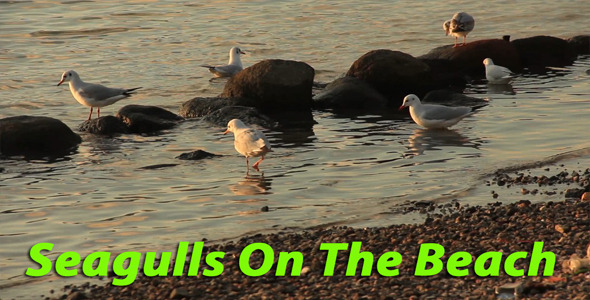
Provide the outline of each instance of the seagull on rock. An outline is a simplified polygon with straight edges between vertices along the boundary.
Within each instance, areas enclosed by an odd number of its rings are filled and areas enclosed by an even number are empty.
[[[503,66],[495,65],[491,58],[486,58],[483,62],[485,68],[486,78],[490,84],[507,84],[511,82],[515,74],[509,69]]]
[[[453,15],[452,19],[447,21],[443,23],[443,28],[447,36],[451,35],[455,37],[455,43],[453,47],[457,47],[457,41],[458,37],[463,37],[463,45],[465,45],[466,37],[474,28],[475,24],[474,18],[470,15],[464,12],[458,12]]]
[[[409,106],[410,114],[415,123],[427,129],[441,129],[450,127],[454,125],[464,118],[474,113],[476,109],[483,106],[471,107],[461,106],[453,107],[435,104],[422,104],[419,98],[415,94],[410,94],[405,97],[402,104],[398,110],[401,110]]]
[[[130,97],[134,92],[136,90],[142,87],[131,88],[133,89],[111,88],[98,84],[87,83],[81,80],[80,76],[74,70],[70,70],[63,73],[61,79],[57,85],[58,86],[65,82],[69,82],[69,88],[74,98],[82,105],[90,107],[90,113],[88,119],[89,121],[92,116],[93,108],[97,106],[98,113],[98,117],[100,117],[100,107],[111,105],[122,99]]]
[[[263,133],[257,129],[251,128],[246,125],[239,119],[233,119],[228,122],[227,129],[224,134],[231,132],[234,134],[234,146],[237,152],[245,156],[246,158],[247,167],[249,170],[249,157],[262,157],[251,166],[257,171],[259,171],[258,165],[264,160],[265,154],[272,151],[269,141]]]
[[[214,74],[215,77],[230,77],[243,70],[243,66],[241,61],[240,54],[246,54],[238,47],[232,47],[229,52],[229,61],[227,65],[221,65],[217,66],[209,65],[201,65],[201,67],[208,68],[210,72]]]

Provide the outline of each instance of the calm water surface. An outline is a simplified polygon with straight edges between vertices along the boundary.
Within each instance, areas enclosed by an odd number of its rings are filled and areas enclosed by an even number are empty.
[[[53,259],[61,252],[75,250],[84,255],[94,251],[173,250],[179,241],[218,240],[234,238],[245,234],[340,224],[356,226],[374,226],[417,221],[421,216],[395,214],[400,204],[415,200],[449,201],[457,198],[461,203],[484,204],[492,201],[485,177],[498,168],[544,160],[571,151],[560,163],[573,170],[590,165],[588,132],[590,97],[590,58],[582,57],[571,67],[555,69],[545,75],[519,77],[509,91],[481,85],[469,86],[465,92],[490,101],[488,106],[444,133],[422,130],[410,120],[383,115],[341,116],[326,112],[313,112],[317,123],[312,130],[295,134],[267,132],[275,150],[261,166],[264,173],[245,173],[244,159],[235,152],[231,136],[222,136],[223,128],[194,119],[154,136],[125,135],[109,138],[85,134],[77,153],[57,162],[9,160],[0,161],[0,262],[0,292],[1,296],[26,298],[59,288],[71,281],[49,276],[31,288],[33,280],[23,275],[26,268],[34,266],[27,258],[28,249],[37,242],[54,242]],[[543,34],[566,37],[584,33],[590,26],[588,1],[565,1],[547,4],[543,1],[502,1],[466,4],[461,1],[338,1],[207,1],[204,5],[188,1],[0,1],[0,117],[23,115],[52,116],[75,128],[86,118],[88,111],[74,100],[66,86],[55,87],[63,71],[75,68],[85,81],[123,87],[144,86],[136,96],[103,109],[103,115],[113,114],[125,104],[157,105],[176,112],[181,103],[196,96],[213,96],[222,92],[224,81],[210,82],[210,74],[200,64],[226,62],[229,48],[238,44],[248,53],[242,59],[246,67],[269,57],[305,61],[316,69],[316,81],[328,82],[345,73],[354,60],[370,50],[382,48],[398,50],[418,56],[435,47],[453,42],[443,33],[441,23],[457,11],[464,10],[475,16],[477,24],[467,41],[511,35],[513,39]],[[174,157],[199,148],[226,156],[200,161],[180,161]],[[504,191],[499,201],[560,199],[564,196],[525,196]],[[157,169],[144,168],[160,164],[177,164]],[[261,212],[262,206],[269,206],[270,212]]]

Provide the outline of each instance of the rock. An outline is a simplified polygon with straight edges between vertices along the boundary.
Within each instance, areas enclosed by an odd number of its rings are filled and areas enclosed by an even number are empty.
[[[221,156],[216,154],[210,153],[200,149],[195,151],[186,153],[183,153],[175,158],[185,160],[200,160],[206,158]]]
[[[519,53],[515,47],[510,42],[500,39],[485,39],[471,42],[463,46],[454,48],[450,45],[435,48],[428,53],[419,57],[420,60],[433,64],[437,63],[441,71],[462,74],[465,76],[472,76],[478,78],[485,78],[485,68],[482,61],[486,58],[492,58],[496,64],[509,68],[514,72],[520,72],[522,69]],[[450,64],[444,65],[440,60],[445,60],[450,62]]]
[[[153,106],[131,105],[127,105],[120,109],[117,114],[117,118],[121,119],[126,124],[129,129],[129,132],[136,133],[149,133],[161,130],[169,129],[177,125],[179,121],[183,120],[183,118],[171,112],[159,107]]]
[[[565,191],[565,197],[568,198],[575,198],[580,199],[585,192],[585,190],[580,188],[570,188]]]
[[[365,110],[386,108],[387,103],[387,99],[373,88],[371,85],[355,77],[345,76],[347,77],[340,78],[327,85],[324,91],[317,95],[313,98],[315,107],[323,109],[360,109]]]
[[[181,105],[179,115],[185,118],[189,118],[202,117],[215,111],[221,108],[228,106],[254,106],[254,101],[244,98],[231,98],[213,97],[211,98],[197,97],[192,99],[185,102]]]
[[[580,199],[583,201],[590,201],[590,192],[584,192],[581,197]]]
[[[82,139],[61,121],[50,117],[30,116],[17,116],[0,119],[0,155],[8,156],[17,155],[23,155],[28,158],[33,158],[48,157],[52,158],[59,157],[69,154],[81,143]]]
[[[576,53],[573,47],[566,41],[559,38],[548,36],[537,36],[533,37],[518,39],[511,42],[511,43],[517,49],[524,67],[527,67],[530,71],[537,72],[544,71],[546,67],[550,66],[557,67],[567,66],[572,64],[576,58]],[[497,63],[495,58],[494,62],[499,65],[503,65],[498,61]]]
[[[73,292],[67,296],[66,300],[81,300],[88,299],[86,295],[82,292],[78,291],[74,291],[76,292]]]
[[[172,299],[178,299],[189,298],[190,296],[190,294],[187,289],[183,288],[175,288],[170,294],[169,298]]]
[[[431,78],[430,67],[425,63],[408,54],[402,52],[383,49],[371,51],[363,55],[352,64],[346,75],[357,78],[367,83],[388,99],[391,106],[397,106],[401,105],[404,96],[411,93],[421,93],[418,91],[426,91],[431,89],[433,82]]]
[[[578,35],[567,39],[568,44],[574,49],[577,55],[579,55],[590,54],[590,35]]]
[[[79,125],[78,130],[82,132],[86,132],[96,134],[110,135],[118,133],[128,133],[128,127],[118,118],[114,116],[105,116],[94,119],[88,120]]]
[[[243,70],[229,79],[221,96],[227,98],[247,98],[253,100],[253,106],[264,112],[281,110],[302,111],[307,111],[311,110],[312,104],[312,88],[315,72],[313,68],[304,62],[285,60],[274,59],[270,60],[265,60]]]
[[[205,116],[204,119],[205,120],[221,127],[225,127],[229,121],[236,118],[241,120],[248,124],[256,124],[263,127],[268,128],[275,128],[276,126],[275,122],[267,116],[260,113],[257,109],[252,107],[238,106],[228,106],[217,110]]]
[[[469,106],[473,107],[478,106],[487,105],[488,101],[478,98],[472,97],[447,89],[440,89],[438,90],[434,90],[429,92],[424,96],[423,101],[425,103],[433,103],[449,105],[454,106]]]

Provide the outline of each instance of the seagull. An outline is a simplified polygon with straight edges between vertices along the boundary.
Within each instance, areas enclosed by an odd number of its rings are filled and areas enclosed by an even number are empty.
[[[453,47],[457,47],[457,41],[458,37],[463,37],[463,45],[465,45],[466,38],[467,34],[473,30],[475,25],[474,18],[470,15],[464,12],[458,12],[453,15],[452,19],[447,21],[443,23],[443,28],[447,36],[451,35],[455,37],[455,43]]]
[[[249,157],[262,157],[251,166],[257,171],[259,171],[258,165],[264,160],[265,154],[272,151],[269,141],[263,133],[257,129],[251,128],[246,125],[239,119],[233,119],[228,122],[227,129],[224,134],[231,132],[234,134],[234,146],[237,151],[238,152],[246,157],[247,168],[249,169]]]
[[[513,79],[515,74],[509,69],[495,64],[491,58],[485,58],[483,62],[485,66],[486,78],[490,84],[508,84]]]
[[[214,66],[210,65],[201,65],[201,67],[208,68],[210,72],[214,74],[215,77],[230,77],[241,71],[243,67],[240,57],[240,54],[246,54],[240,48],[236,47],[232,47],[229,52],[229,61],[227,65]]]
[[[57,85],[58,86],[65,82],[69,82],[70,91],[75,99],[82,105],[90,107],[90,113],[88,119],[89,121],[91,119],[93,108],[97,106],[98,113],[98,117],[100,117],[100,107],[108,106],[122,99],[130,97],[134,92],[134,91],[143,87],[138,87],[130,89],[114,88],[106,87],[102,85],[83,82],[75,71],[70,70],[63,73],[61,79]]]
[[[410,114],[415,123],[427,129],[441,129],[450,127],[454,125],[464,118],[474,113],[476,109],[483,107],[484,105],[473,107],[459,106],[455,107],[433,104],[422,104],[419,98],[415,94],[410,94],[405,97],[402,104],[398,110],[401,110],[409,106]]]

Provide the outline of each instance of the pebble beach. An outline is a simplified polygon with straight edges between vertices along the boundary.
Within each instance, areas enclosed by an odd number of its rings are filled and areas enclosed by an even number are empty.
[[[500,202],[492,202],[485,206],[463,206],[457,201],[439,205],[431,203],[416,202],[408,211],[421,211],[426,215],[424,223],[369,228],[333,227],[302,231],[271,234],[259,234],[220,244],[206,244],[202,255],[215,251],[225,252],[224,273],[216,277],[196,276],[138,277],[134,283],[125,287],[90,284],[65,286],[64,290],[44,299],[590,299],[590,273],[588,269],[571,270],[569,263],[570,258],[585,258],[590,244],[590,201],[583,197],[556,201],[533,203],[523,200],[505,205]],[[442,261],[446,262],[450,254],[460,251],[465,251],[476,257],[487,251],[498,251],[506,255],[520,251],[530,253],[534,242],[544,242],[543,251],[554,252],[556,259],[552,276],[541,276],[546,261],[541,260],[539,276],[510,276],[501,268],[498,276],[479,277],[475,275],[472,264],[467,268],[469,275],[457,277],[450,275],[446,268],[434,276],[414,276],[420,245],[433,242],[444,247],[445,251]],[[399,252],[403,257],[398,276],[381,276],[374,264],[370,276],[360,276],[360,265],[355,276],[346,276],[349,251],[338,251],[333,277],[323,275],[328,253],[319,249],[323,243],[347,243],[362,241],[362,250],[372,253],[376,260],[381,254],[391,251]],[[257,277],[246,276],[239,268],[238,261],[243,248],[254,243],[265,243],[273,248],[275,255],[275,264],[267,274]],[[300,276],[275,276],[277,253],[299,251],[305,257]],[[573,177],[562,174],[561,180],[553,179],[553,183],[578,180],[582,186],[590,174],[574,172]],[[262,263],[262,254],[257,250],[250,258],[250,266],[257,269]],[[516,260],[515,268],[528,272],[528,259]],[[493,184],[511,176],[496,174]],[[512,188],[519,188],[516,183]]]

